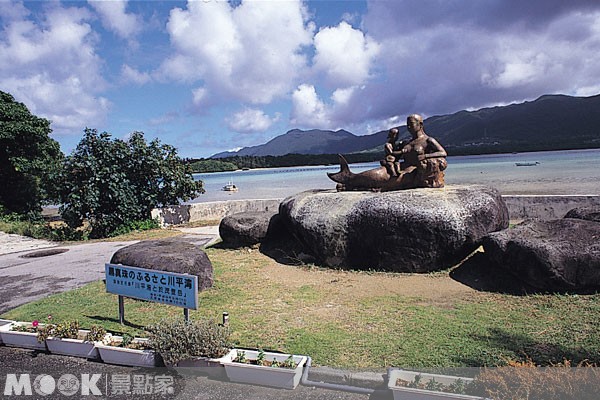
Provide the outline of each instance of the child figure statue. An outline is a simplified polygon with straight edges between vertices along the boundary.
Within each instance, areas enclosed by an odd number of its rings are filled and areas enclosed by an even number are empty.
[[[387,141],[384,146],[385,155],[385,159],[381,160],[380,164],[385,167],[390,175],[391,176],[395,177],[399,175],[401,170],[401,166],[399,160],[393,153],[399,150],[403,147],[404,143],[402,142],[398,145],[395,144],[399,134],[399,130],[396,128],[391,128],[388,133]]]

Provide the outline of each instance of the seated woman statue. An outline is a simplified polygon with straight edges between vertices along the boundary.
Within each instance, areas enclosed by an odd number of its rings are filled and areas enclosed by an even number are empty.
[[[328,173],[329,178],[338,183],[337,190],[365,190],[388,191],[415,188],[440,188],[444,186],[444,171],[447,166],[446,158],[447,154],[444,148],[433,138],[428,136],[424,130],[422,117],[417,114],[412,114],[407,119],[407,129],[413,138],[398,150],[391,150],[388,155],[398,159],[404,159],[400,164],[400,169],[395,177],[384,162],[381,167],[355,174],[350,171],[347,161],[340,154],[340,162],[341,170],[337,173]]]

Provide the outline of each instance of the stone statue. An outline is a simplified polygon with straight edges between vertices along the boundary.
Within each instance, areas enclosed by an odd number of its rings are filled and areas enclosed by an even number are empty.
[[[396,127],[389,130],[388,136],[388,140],[384,146],[385,156],[384,160],[379,161],[381,165],[386,167],[388,173],[392,176],[398,176],[401,172],[400,161],[394,154],[395,151],[399,150],[403,147],[404,143],[402,141],[399,146],[395,144],[399,133],[399,131]]]
[[[398,129],[391,129],[388,135],[388,141],[385,145],[386,159],[381,161],[381,167],[369,170],[356,174],[350,171],[348,164],[344,157],[340,155],[340,173],[328,173],[329,178],[338,183],[336,187],[338,191],[351,190],[364,190],[389,191],[416,188],[440,188],[444,186],[444,171],[447,166],[446,158],[447,154],[445,150],[437,141],[426,134],[423,127],[423,118],[417,114],[412,114],[407,119],[407,129],[413,138],[407,143],[401,143],[399,147],[395,145],[398,133]]]

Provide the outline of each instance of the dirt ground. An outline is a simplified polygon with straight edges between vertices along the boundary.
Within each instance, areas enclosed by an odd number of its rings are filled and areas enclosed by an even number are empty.
[[[473,254],[465,261],[449,270],[425,274],[338,270],[283,262],[281,257],[273,257],[262,252],[257,247],[250,249],[242,249],[230,258],[236,260],[234,269],[221,278],[225,280],[238,278],[242,270],[251,269],[252,283],[246,282],[257,290],[276,287],[278,292],[300,293],[305,292],[308,300],[302,303],[303,313],[341,320],[356,304],[374,302],[379,297],[391,298],[395,297],[411,299],[413,304],[432,305],[443,308],[454,308],[456,304],[465,301],[483,301],[498,297],[498,293],[520,295],[532,292],[531,288],[525,287],[506,272],[494,267],[486,257],[481,249]],[[286,300],[273,295],[264,294],[253,298],[252,302],[260,302],[259,297],[265,302],[264,306],[274,312],[278,309],[282,310],[286,309]],[[310,296],[317,296],[319,301],[310,301]]]
[[[314,286],[319,291],[328,292],[331,297],[343,298],[349,301],[357,301],[363,298],[370,297],[377,293],[419,298],[426,302],[437,303],[443,303],[448,300],[454,301],[460,298],[476,295],[478,291],[449,277],[446,273],[434,274],[407,274],[354,272],[334,270],[300,268],[272,262],[262,270],[265,278],[292,289],[304,285]]]

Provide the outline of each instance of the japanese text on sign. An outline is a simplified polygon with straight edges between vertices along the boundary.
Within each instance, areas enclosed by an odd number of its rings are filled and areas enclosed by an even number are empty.
[[[185,274],[176,273],[105,263],[106,285],[107,292],[128,297],[171,305],[191,309],[197,309],[198,300],[197,291],[198,285],[197,276]]]

